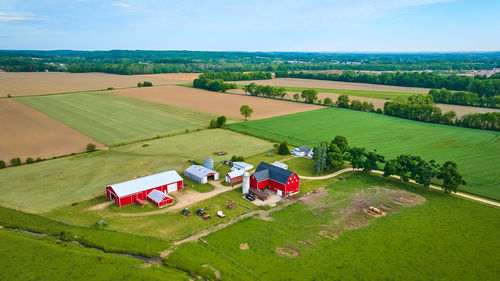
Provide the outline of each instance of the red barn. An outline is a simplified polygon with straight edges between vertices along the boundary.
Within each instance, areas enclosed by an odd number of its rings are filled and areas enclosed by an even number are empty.
[[[181,190],[183,187],[183,180],[176,171],[167,171],[162,173],[152,175],[120,183],[107,186],[105,190],[108,198],[115,201],[118,206],[124,206],[133,203],[138,199],[145,200],[152,191],[155,190],[165,193]]]
[[[300,180],[298,176],[294,173],[288,170],[263,162],[261,162],[255,171],[250,178],[250,187],[258,189],[262,189],[267,187],[281,196],[288,196],[299,192],[299,186]]]
[[[168,195],[165,193],[155,189],[148,194],[147,198],[153,202],[156,206],[161,208],[162,207],[166,205],[174,203],[173,202],[173,198]]]
[[[231,172],[230,172],[225,175],[225,181],[232,184],[238,183],[242,181],[243,179],[243,174],[247,171],[243,170],[235,170]]]

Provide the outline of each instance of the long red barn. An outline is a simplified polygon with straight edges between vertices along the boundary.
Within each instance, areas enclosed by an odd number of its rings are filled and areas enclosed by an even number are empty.
[[[300,181],[299,176],[294,173],[288,170],[263,162],[261,162],[255,171],[250,178],[250,187],[258,189],[262,189],[267,187],[281,196],[288,196],[299,192],[299,187]]]
[[[108,198],[115,201],[118,206],[124,206],[133,203],[138,199],[143,200],[147,199],[147,196],[154,190],[159,190],[160,192],[167,193],[183,189],[183,178],[175,171],[167,171],[162,173],[152,175],[120,183],[107,186],[105,190]]]

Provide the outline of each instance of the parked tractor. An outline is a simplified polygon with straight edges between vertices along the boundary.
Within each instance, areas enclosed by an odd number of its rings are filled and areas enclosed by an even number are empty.
[[[188,208],[184,208],[182,211],[182,214],[186,216],[190,216],[191,214],[191,213]]]
[[[199,208],[196,212],[197,215],[201,216],[205,216],[206,214],[205,210],[203,208]]]

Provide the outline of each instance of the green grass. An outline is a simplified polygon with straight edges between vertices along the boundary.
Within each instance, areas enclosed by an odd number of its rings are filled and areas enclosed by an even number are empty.
[[[23,233],[0,229],[0,246],[2,250],[0,280],[188,280],[189,278],[186,274],[180,271],[154,265],[149,267],[143,267],[144,262],[134,258],[111,254],[107,254],[91,249],[86,249],[71,243],[58,244],[53,238],[39,238]]]
[[[419,122],[388,116],[336,108],[323,109],[260,120],[236,123],[228,126],[228,128],[263,138],[285,139],[293,145],[298,146],[302,145],[313,146],[322,141],[330,141],[337,135],[343,135],[347,137],[351,146],[359,146],[377,150],[389,159],[403,153],[418,155],[428,160],[434,159],[441,163],[448,160],[455,161],[468,184],[459,189],[475,194],[495,199],[500,199],[500,183],[498,153],[500,149],[500,132],[464,128]]]
[[[34,212],[42,212],[58,207],[104,194],[104,189],[106,185],[129,180],[142,175],[175,169],[180,171],[188,164],[187,160],[211,157],[217,162],[228,158],[228,156],[215,156],[214,152],[225,151],[232,155],[242,155],[247,157],[272,149],[272,144],[266,141],[227,130],[215,129],[207,130],[118,147],[107,150],[50,160],[32,164],[6,168],[0,170],[0,177],[2,181],[0,188],[0,204],[10,207],[23,209]],[[145,148],[142,144],[149,144]]]
[[[183,179],[183,183],[188,185],[187,189],[191,189],[202,193],[210,192],[210,191],[214,190],[214,186],[209,183],[201,184],[181,174],[181,176]]]
[[[327,196],[317,200],[329,203],[322,209],[311,209],[308,205],[297,203],[271,215],[273,222],[253,218],[236,224],[205,237],[206,242],[188,243],[182,245],[163,262],[167,265],[202,274],[201,264],[208,263],[220,270],[222,276],[232,280],[427,280],[496,280],[500,272],[500,261],[497,257],[500,244],[500,210],[437,192],[362,173],[357,173],[327,186]],[[349,205],[355,194],[363,191],[374,194],[366,188],[375,186],[393,189],[404,189],[425,197],[426,201],[421,205],[413,207],[399,207],[401,212],[368,221],[368,225],[358,229],[347,230],[336,240],[323,239],[316,235],[326,224],[341,221],[339,213]],[[275,254],[275,247],[283,245],[293,246],[301,252],[298,258],[285,258]],[[238,248],[241,243],[248,243],[250,250],[243,251]],[[297,241],[312,241],[314,245],[306,246]],[[233,274],[241,270],[247,274]],[[192,253],[197,253],[195,258]]]
[[[147,139],[170,134],[183,132],[187,129],[192,130],[207,127],[210,120],[216,116],[208,113],[174,106],[103,92],[95,93],[77,93],[57,95],[21,97],[15,99],[58,120],[100,142],[108,146],[112,146],[124,143]]]

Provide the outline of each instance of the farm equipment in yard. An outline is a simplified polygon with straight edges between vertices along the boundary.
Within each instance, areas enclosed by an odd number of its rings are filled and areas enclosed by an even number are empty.
[[[232,202],[228,204],[226,204],[226,207],[229,209],[234,209],[236,206],[236,202]]]
[[[206,214],[205,210],[201,208],[199,208],[196,212],[197,215],[201,216],[205,216]]]
[[[379,209],[372,206],[370,206],[369,209],[369,211],[377,214],[382,214],[382,211]]]
[[[211,219],[211,216],[209,215],[205,215],[204,214],[203,219],[208,220],[206,219]]]
[[[191,213],[188,208],[184,208],[182,211],[182,214],[186,216],[190,216],[191,214]]]

